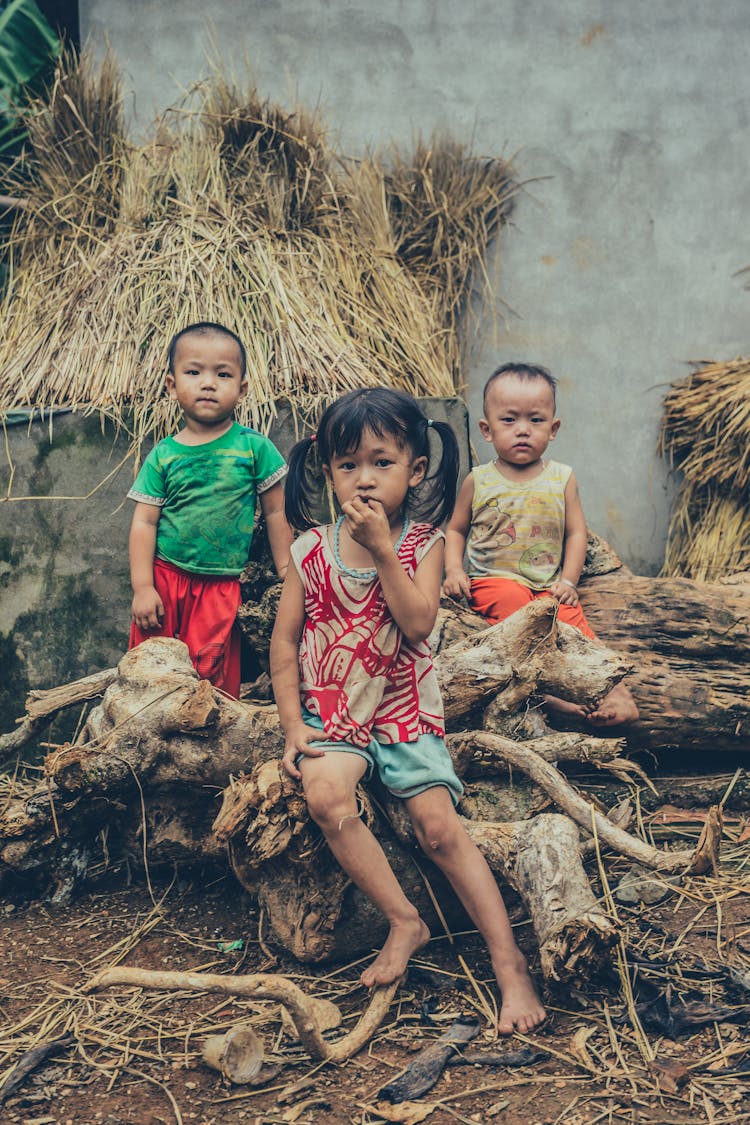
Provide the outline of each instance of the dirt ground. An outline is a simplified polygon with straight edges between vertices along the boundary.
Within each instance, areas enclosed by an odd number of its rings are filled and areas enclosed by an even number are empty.
[[[40,1044],[71,1037],[26,1076],[0,1108],[0,1122],[42,1125],[194,1122],[198,1125],[296,1123],[457,1122],[592,1125],[596,1122],[703,1123],[713,1125],[750,1120],[750,1041],[747,1030],[750,995],[750,905],[743,817],[729,825],[721,876],[688,880],[656,905],[614,903],[610,892],[630,865],[620,859],[606,861],[606,887],[591,867],[592,880],[621,921],[623,940],[613,956],[612,977],[545,993],[551,1018],[537,1034],[498,1041],[492,1030],[493,989],[488,959],[475,932],[434,939],[414,961],[407,981],[370,1044],[346,1063],[321,1065],[308,1058],[283,1020],[278,1004],[191,993],[171,994],[119,987],[89,996],[81,988],[97,969],[119,962],[142,967],[237,973],[283,972],[309,993],[336,1002],[344,1016],[343,1030],[350,1030],[368,1001],[357,980],[362,964],[304,967],[288,958],[265,936],[256,908],[230,876],[156,874],[128,885],[123,873],[108,875],[67,907],[54,910],[39,903],[0,903],[1,984],[0,1083],[4,1084],[24,1054]],[[395,1105],[378,1097],[378,1091],[462,1016],[479,1020],[479,1031],[426,1092]],[[249,1023],[263,1039],[265,1055],[261,1086],[232,1086],[201,1061],[200,1048],[207,1034],[222,1033],[237,1023]],[[535,969],[533,933],[521,917],[515,930]],[[694,823],[679,823],[680,836],[697,838],[701,814]],[[461,1055],[483,1056],[480,1062],[465,1063]],[[680,1018],[698,1012],[698,1024]]]

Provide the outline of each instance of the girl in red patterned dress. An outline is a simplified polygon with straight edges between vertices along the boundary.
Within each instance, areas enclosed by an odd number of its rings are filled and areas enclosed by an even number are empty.
[[[486,861],[467,834],[454,808],[463,791],[444,743],[443,709],[427,641],[437,614],[443,565],[444,536],[438,525],[450,516],[455,499],[458,464],[457,442],[449,424],[428,420],[412,396],[388,388],[351,391],[325,410],[316,434],[300,441],[291,452],[286,489],[286,516],[291,525],[304,532],[293,545],[271,644],[271,667],[275,696],[286,740],[282,764],[289,776],[302,781],[309,810],[343,869],[385,916],[391,928],[383,949],[360,977],[366,987],[388,984],[402,975],[412,954],[429,940],[428,928],[403,892],[377,839],[357,814],[356,785],[375,767],[385,788],[405,802],[421,847],[445,874],[487,943],[502,997],[499,1030],[528,1032],[545,1016],[514,938],[499,890]],[[312,507],[318,493],[310,463],[313,449],[341,513],[335,523],[317,526]],[[431,473],[431,433],[441,457]],[[409,519],[409,509],[418,505],[425,523]]]

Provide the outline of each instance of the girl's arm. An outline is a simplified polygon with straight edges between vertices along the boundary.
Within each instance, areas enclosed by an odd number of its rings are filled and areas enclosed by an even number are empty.
[[[446,530],[445,563],[445,580],[443,586],[444,594],[456,598],[469,597],[471,589],[470,580],[465,571],[463,564],[466,540],[471,523],[471,515],[474,490],[473,474],[469,473],[462,485],[457,498],[453,514]]]
[[[309,746],[309,741],[324,738],[322,731],[307,726],[303,720],[300,696],[299,645],[304,623],[304,588],[296,567],[292,565],[288,568],[280,599],[270,645],[270,665],[273,688],[281,725],[285,733],[285,748],[281,765],[292,778],[299,779],[301,774],[295,763],[298,755],[323,756],[324,751]]]
[[[577,586],[584,563],[587,546],[587,531],[585,518],[579,495],[577,482],[572,471],[565,489],[565,533],[563,553],[563,562],[561,578],[551,586],[551,592],[562,604],[578,605],[579,601]]]
[[[293,533],[286,519],[284,511],[284,492],[282,483],[279,482],[260,494],[260,504],[265,519],[269,542],[276,570],[280,578],[284,578],[289,564],[290,550],[293,539]]]
[[[154,585],[154,577],[153,566],[155,554],[157,531],[161,510],[159,506],[137,501],[131,524],[129,547],[131,582],[134,594],[131,607],[132,619],[141,630],[158,629],[164,616],[164,608],[163,603]]]
[[[438,610],[444,553],[442,540],[431,547],[416,569],[413,579],[408,576],[394,550],[387,518],[380,503],[374,500],[368,504],[356,498],[341,505],[347,521],[347,528],[353,539],[369,551],[375,564],[388,608],[396,624],[410,643],[417,644],[426,639],[433,629]]]

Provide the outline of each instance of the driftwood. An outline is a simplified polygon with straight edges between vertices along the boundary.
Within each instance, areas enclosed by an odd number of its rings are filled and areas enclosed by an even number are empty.
[[[198,680],[179,641],[158,638],[127,654],[119,664],[117,679],[88,720],[83,742],[55,752],[46,758],[46,786],[29,797],[10,802],[0,821],[0,856],[6,872],[59,878],[61,894],[93,861],[99,835],[106,831],[109,855],[128,848],[136,859],[146,840],[149,860],[156,862],[162,842],[170,859],[177,840],[185,858],[217,859],[222,838],[230,842],[231,862],[241,881],[258,895],[278,939],[300,957],[316,959],[347,950],[371,948],[382,921],[358,905],[355,891],[332,860],[309,820],[298,790],[289,797],[301,856],[314,856],[313,863],[288,863],[288,856],[264,855],[255,838],[250,848],[243,839],[244,821],[237,818],[238,794],[246,784],[237,780],[227,791],[224,804],[234,817],[234,830],[210,837],[216,793],[229,777],[272,761],[275,772],[282,745],[275,707],[246,705],[222,697],[205,682]],[[565,669],[580,641],[560,636],[552,603],[539,602],[510,622],[483,631],[444,652],[436,659],[449,715],[459,718],[482,698],[499,694],[510,708],[545,682],[561,695],[588,700],[610,689],[627,668],[615,654],[586,642],[587,676]],[[511,856],[524,852],[517,835],[530,831],[524,822],[519,829],[497,825],[497,834],[511,843],[496,846],[528,907],[540,916],[537,926],[542,943],[567,945],[536,902],[543,889],[525,874],[516,876]],[[429,896],[415,863],[411,843],[406,848],[377,813],[372,815],[399,876],[429,905]],[[591,895],[578,855],[575,829],[564,844],[572,852],[559,860],[577,879],[582,892]],[[604,919],[590,955],[597,962],[611,938]],[[566,952],[544,958],[551,975],[565,975]],[[431,885],[441,885],[436,873],[430,872]]]
[[[606,575],[587,579],[581,586],[581,600],[590,623],[597,634],[632,661],[634,668],[627,682],[638,704],[641,719],[628,730],[628,745],[658,749],[695,749],[708,751],[746,751],[750,734],[750,576],[744,575],[717,583],[701,583],[684,579],[638,577],[623,568]]]
[[[278,772],[283,742],[274,706],[231,701],[197,678],[180,641],[157,638],[128,653],[78,741],[47,756],[44,786],[8,802],[0,815],[0,885],[22,877],[62,897],[106,856],[113,860],[230,862],[239,881],[259,900],[274,938],[303,961],[370,951],[384,936],[383,921],[337,866],[308,815],[299,789]],[[636,768],[622,756],[623,740],[568,733],[550,734],[543,724],[522,742],[500,731],[536,698],[547,693],[591,706],[624,677],[633,662],[557,623],[554,601],[543,598],[502,624],[488,629],[472,615],[448,605],[441,609],[435,635],[442,648],[435,660],[449,722],[455,728],[480,725],[480,712],[491,699],[490,731],[465,731],[449,740],[457,770],[467,779],[466,826],[499,878],[515,889],[532,919],[548,979],[583,980],[607,960],[616,935],[612,920],[598,907],[582,865],[579,825],[606,845],[660,870],[697,870],[702,860],[685,853],[657,852],[601,815],[568,784],[551,762],[584,759],[624,775]],[[456,918],[460,909],[439,874],[416,848],[400,805],[362,792],[362,812],[380,839],[398,877],[433,929],[442,924],[430,901],[437,896],[444,918]],[[529,775],[546,801],[568,813],[533,816],[531,806],[502,813],[503,824],[487,818],[490,795],[501,786],[509,765]],[[711,858],[717,832],[701,852]],[[223,789],[223,804],[217,818],[217,797]]]
[[[159,971],[117,966],[103,970],[87,983],[85,990],[89,992],[118,985],[140,988],[197,992],[212,992],[255,999],[275,1000],[285,1008],[304,1049],[315,1059],[340,1062],[356,1054],[372,1036],[382,1022],[401,981],[374,989],[366,1010],[352,1031],[334,1042],[327,1041],[323,1034],[324,1030],[341,1024],[341,1014],[332,1002],[319,1000],[308,995],[287,978],[276,974],[256,974],[231,976],[197,972]]]

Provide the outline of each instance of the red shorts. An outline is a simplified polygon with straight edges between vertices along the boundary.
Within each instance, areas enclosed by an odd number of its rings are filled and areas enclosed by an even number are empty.
[[[510,615],[539,597],[552,597],[548,590],[535,591],[514,580],[497,577],[471,578],[471,594],[468,600],[472,609],[494,623],[504,620]],[[592,640],[596,636],[591,629],[580,606],[574,606],[558,603],[558,619],[576,628]]]
[[[154,559],[154,585],[164,604],[164,617],[160,627],[145,632],[132,622],[129,641],[130,650],[147,639],[161,636],[178,638],[187,645],[191,659],[199,675],[234,698],[239,698],[240,682],[240,635],[236,617],[241,600],[239,579],[192,574],[160,559]]]

